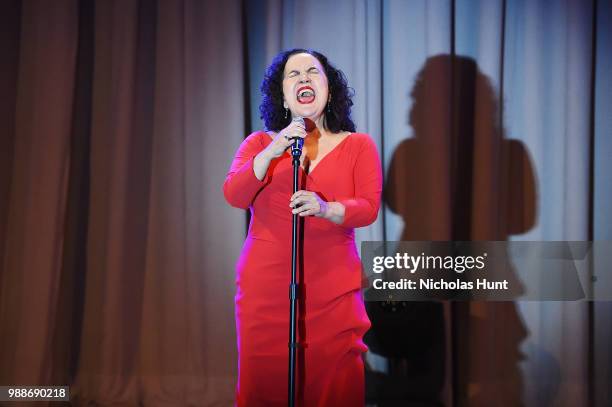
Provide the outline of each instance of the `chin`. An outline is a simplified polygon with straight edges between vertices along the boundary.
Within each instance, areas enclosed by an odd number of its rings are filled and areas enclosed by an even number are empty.
[[[317,118],[321,115],[322,111],[321,112],[316,110],[310,109],[304,110],[298,110],[295,115],[299,115],[299,116],[304,118],[308,118],[314,121]]]

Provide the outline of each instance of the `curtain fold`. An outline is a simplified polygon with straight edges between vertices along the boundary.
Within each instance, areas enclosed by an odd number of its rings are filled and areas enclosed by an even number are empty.
[[[0,321],[3,333],[0,354],[0,380],[4,383],[32,383],[51,384],[52,340],[57,314],[59,284],[61,279],[63,237],[69,169],[71,117],[76,59],[78,15],[77,2],[66,1],[62,8],[43,1],[33,1],[21,4],[21,18],[19,38],[19,53],[17,77],[10,187],[4,206],[6,213],[6,227],[4,231],[4,245]]]
[[[90,208],[87,250],[87,275],[79,367],[74,389],[80,403],[144,403],[148,405],[205,404],[232,404],[236,363],[233,320],[233,264],[240,248],[244,217],[227,208],[220,193],[226,168],[224,157],[232,155],[245,133],[243,105],[240,9],[238,2],[223,8],[198,2],[95,2],[95,59],[92,99]],[[239,46],[225,50],[213,39],[221,34]],[[222,231],[227,239],[217,239]]]
[[[145,65],[152,63],[154,54],[150,45],[140,41],[152,39],[156,9],[140,7],[137,1],[124,2],[92,2],[93,25],[88,28],[94,31],[91,46],[94,50],[91,101],[92,116],[90,132],[90,166],[87,251],[84,305],[79,363],[73,392],[81,402],[95,400],[103,404],[117,401],[134,403],[138,401],[139,384],[138,353],[143,303],[143,275],[145,271],[145,251],[149,205],[150,150],[150,124],[142,125],[152,117],[152,101],[146,100],[153,95],[154,70]]]

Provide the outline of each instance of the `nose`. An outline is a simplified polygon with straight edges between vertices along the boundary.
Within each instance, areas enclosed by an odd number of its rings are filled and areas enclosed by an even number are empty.
[[[300,83],[308,82],[310,81],[308,72],[302,72],[304,73],[300,74]]]

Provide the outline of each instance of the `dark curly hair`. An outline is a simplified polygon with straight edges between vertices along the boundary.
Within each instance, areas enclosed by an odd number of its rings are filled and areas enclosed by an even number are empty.
[[[263,99],[259,108],[266,130],[279,131],[290,124],[291,117],[285,118],[285,110],[283,106],[283,95],[282,84],[285,65],[290,56],[301,53],[307,53],[314,56],[321,64],[325,71],[331,96],[330,111],[324,110],[326,127],[334,133],[345,131],[355,132],[355,126],[350,116],[350,111],[353,104],[352,99],[354,92],[348,85],[344,73],[330,64],[327,57],[316,51],[309,49],[294,48],[278,54],[267,69],[260,89],[262,93]]]

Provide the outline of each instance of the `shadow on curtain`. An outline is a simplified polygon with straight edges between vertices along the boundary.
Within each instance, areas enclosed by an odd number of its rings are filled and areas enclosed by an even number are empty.
[[[407,118],[415,136],[400,143],[393,154],[388,169],[384,198],[389,208],[401,217],[405,225],[400,240],[438,240],[442,241],[507,240],[509,235],[524,233],[536,223],[536,179],[528,152],[520,140],[508,140],[499,124],[499,102],[487,76],[482,73],[473,59],[461,56],[438,55],[427,59],[410,92],[413,103]],[[406,302],[401,304],[369,303],[367,309],[374,325],[366,338],[373,352],[390,359],[388,372],[369,372],[369,400],[380,405],[439,405],[446,374],[452,378],[456,401],[460,405],[485,405],[488,400],[501,400],[498,405],[521,406],[522,378],[519,363],[522,357],[520,347],[528,332],[513,302],[457,302],[445,305],[435,302]],[[485,351],[490,352],[486,359],[478,355]],[[450,319],[449,330],[444,323],[445,318]],[[446,366],[451,366],[452,372],[445,372]]]

